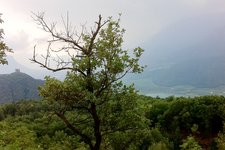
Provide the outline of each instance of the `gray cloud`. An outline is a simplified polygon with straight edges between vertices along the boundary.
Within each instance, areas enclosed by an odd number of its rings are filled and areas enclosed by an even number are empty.
[[[72,23],[77,26],[86,22],[89,27],[95,21],[99,14],[102,14],[106,19],[109,15],[117,17],[118,13],[122,13],[122,25],[127,31],[125,35],[125,47],[133,47],[139,45],[145,45],[142,43],[148,43],[153,37],[172,24],[196,16],[207,15],[217,13],[224,13],[225,0],[151,0],[107,0],[109,1],[101,0],[46,0],[9,0],[1,2],[0,9],[5,21],[4,26],[6,32],[13,36],[6,36],[6,39],[15,50],[33,51],[30,48],[29,42],[38,39],[38,34],[42,30],[36,31],[37,27],[32,18],[31,17],[31,11],[36,12],[46,11],[46,18],[49,22],[61,20],[61,15],[65,15],[68,11]],[[44,37],[40,37],[41,40]],[[27,52],[29,55],[31,52]]]

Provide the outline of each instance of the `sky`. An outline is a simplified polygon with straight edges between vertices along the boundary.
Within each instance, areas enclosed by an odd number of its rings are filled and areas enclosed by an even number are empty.
[[[0,11],[3,15],[2,18],[4,22],[1,26],[5,32],[5,41],[9,47],[13,48],[14,53],[9,55],[13,56],[18,62],[30,68],[36,68],[39,66],[31,63],[29,59],[32,58],[33,50],[34,45],[38,45],[42,42],[47,40],[46,34],[39,28],[32,17],[32,13],[45,12],[45,18],[49,23],[62,21],[62,17],[68,13],[71,23],[79,30],[81,25],[85,24],[87,28],[91,27],[98,18],[98,15],[101,14],[103,18],[107,19],[110,16],[117,18],[120,12],[122,15],[121,20],[122,27],[126,29],[126,32],[124,36],[124,47],[132,49],[137,46],[144,46],[162,31],[172,24],[195,16],[208,15],[220,13],[225,14],[225,0],[106,0],[32,0],[0,0]],[[40,54],[45,49],[39,49]]]

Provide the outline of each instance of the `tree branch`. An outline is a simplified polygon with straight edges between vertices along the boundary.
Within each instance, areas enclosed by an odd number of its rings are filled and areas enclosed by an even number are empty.
[[[81,137],[85,143],[89,145],[90,149],[94,149],[92,148],[94,147],[92,143],[91,138],[84,134],[78,129],[71,124],[64,115],[64,114],[56,112],[55,112],[58,117],[62,119],[65,124],[66,124],[68,128],[72,130],[73,132]]]
[[[42,29],[47,32],[51,34],[53,38],[57,38],[56,39],[64,42],[73,44],[74,46],[79,48],[79,49],[83,51],[81,52],[87,53],[87,49],[86,49],[80,45],[78,43],[76,40],[72,39],[72,37],[67,35],[67,37],[65,37],[61,36],[61,34],[56,32],[55,28],[56,24],[54,22],[51,26],[51,27],[45,22],[44,17],[44,13],[37,14],[33,13],[33,14],[36,18],[33,17],[36,22],[40,25],[41,25]]]
[[[48,70],[55,72],[63,70],[69,70],[76,71],[80,73],[84,76],[86,76],[86,75],[81,69],[72,67],[67,67],[63,66],[65,67],[55,68],[49,67],[47,63],[46,64],[48,57],[44,58],[46,59],[45,62],[46,63],[43,63],[37,60],[36,58],[36,54],[35,45],[34,47],[33,58],[29,60],[31,60],[31,61],[40,65],[40,67],[46,68]]]
[[[97,23],[96,21],[97,27],[95,31],[92,31],[92,36],[89,47],[88,48],[88,52],[91,53],[92,48],[93,50],[94,41],[96,38],[96,37],[98,34],[101,28],[108,22],[109,22],[109,20],[105,21],[102,25],[101,21],[102,23],[102,19],[101,15],[99,15],[99,19]]]

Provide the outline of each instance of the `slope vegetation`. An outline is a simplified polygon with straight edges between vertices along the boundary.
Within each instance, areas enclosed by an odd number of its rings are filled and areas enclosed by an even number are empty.
[[[19,100],[22,99],[39,99],[38,91],[38,87],[44,84],[44,81],[35,79],[28,75],[24,73],[18,72],[13,72],[15,73],[7,74],[1,74],[0,77],[0,103],[10,102],[14,102]]]

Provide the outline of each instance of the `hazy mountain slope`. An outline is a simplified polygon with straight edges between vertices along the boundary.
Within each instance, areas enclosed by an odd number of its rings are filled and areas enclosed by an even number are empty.
[[[38,86],[40,86],[44,84],[44,81],[35,79],[26,74],[19,72],[13,72],[15,73],[8,74],[4,74],[0,75],[0,103],[2,103],[12,101],[16,101],[22,99],[39,99],[38,90]]]
[[[149,67],[144,74],[145,78],[142,78],[145,80],[149,78],[156,84],[163,86],[168,86],[189,85],[197,87],[208,88],[220,86],[225,84],[225,25],[224,14],[220,15],[216,14],[208,17],[201,16],[173,24],[166,29],[160,33],[153,39],[149,42],[145,53],[143,62],[149,66]]]
[[[220,54],[225,54],[225,19],[224,21],[225,14],[216,14],[211,16],[201,16],[194,18],[190,18],[186,20],[181,20],[180,22],[176,22],[170,25],[148,41],[146,41],[144,46],[145,48],[145,53],[143,59],[144,62],[148,64],[153,68],[156,63],[157,67],[159,64],[168,63],[174,62],[175,63],[183,61],[193,57],[196,58],[207,57]]]
[[[37,70],[38,69],[31,69],[23,65],[18,62],[11,56],[7,56],[8,65],[0,65],[0,74],[9,74],[15,71],[15,69],[20,69],[22,73],[23,72],[37,79],[41,79],[43,80],[45,76],[52,76],[57,78],[61,80],[64,79],[66,73],[65,71],[57,72],[48,71],[47,69],[39,67],[41,68]],[[38,66],[37,63],[36,66]]]
[[[177,64],[174,65],[169,68],[165,69],[161,69],[153,71],[152,71],[150,76],[153,80],[153,82],[159,85],[164,86],[190,85],[195,87],[208,88],[212,88],[217,87],[223,85],[225,85],[225,62],[223,57],[215,57],[214,59],[210,58],[209,60],[204,59],[200,60],[195,60],[185,61],[181,63]]]

